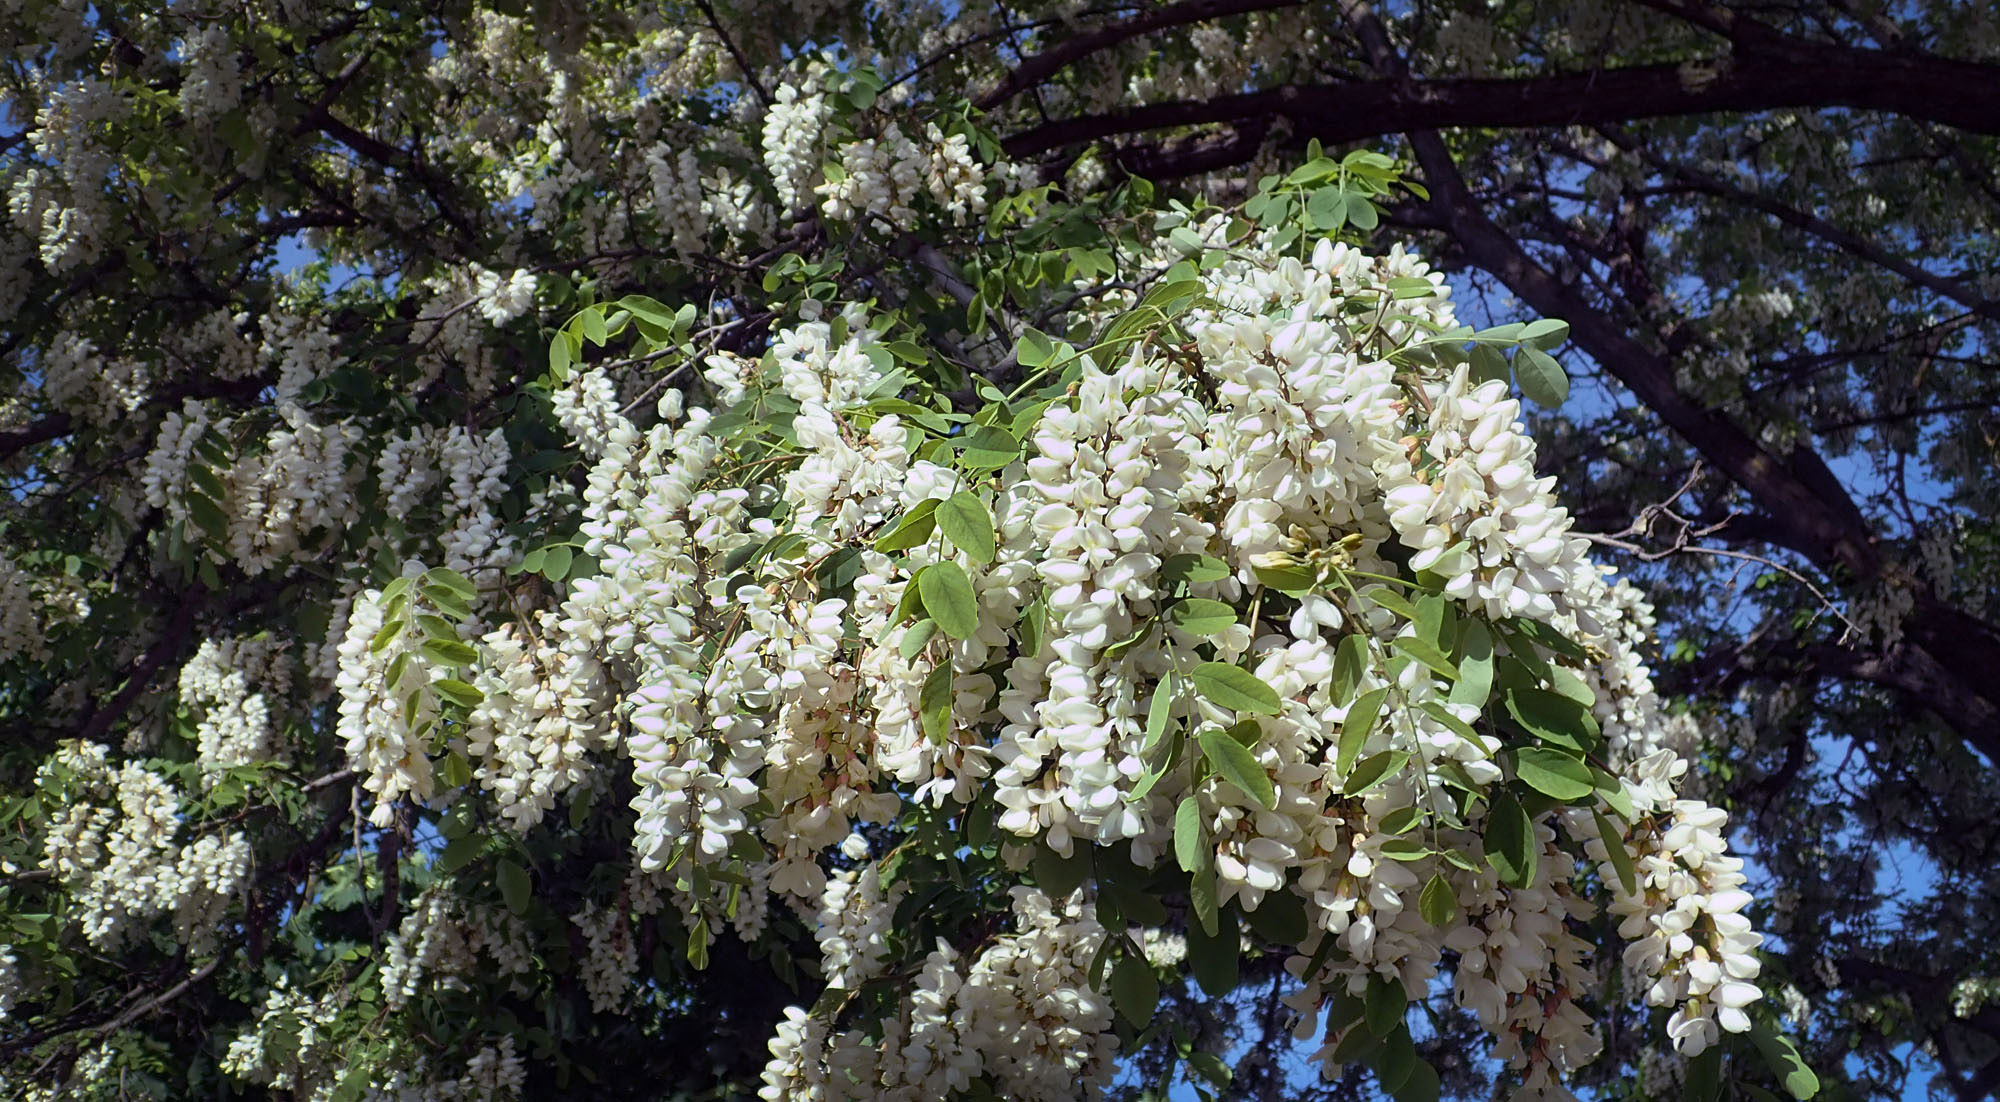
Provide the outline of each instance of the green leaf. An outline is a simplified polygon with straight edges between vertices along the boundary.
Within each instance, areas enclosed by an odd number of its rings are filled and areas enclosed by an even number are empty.
[[[1352,698],[1369,664],[1368,644],[1360,633],[1344,634],[1337,648],[1332,675],[1334,700],[1346,700]]]
[[[560,382],[566,380],[571,363],[571,351],[567,337],[559,332],[550,341],[548,358],[550,373],[554,379]]]
[[[477,598],[477,590],[470,581],[456,571],[443,567],[438,567],[428,571],[425,577],[425,591],[429,591],[432,586],[441,587],[455,593],[464,601],[469,602]]]
[[[483,701],[484,697],[483,693],[473,685],[459,679],[445,678],[433,682],[432,687],[441,696],[455,704],[468,709],[475,707]]]
[[[193,464],[188,467],[188,476],[198,490],[211,499],[218,500],[226,498],[228,490],[214,469],[200,464]]]
[[[1458,641],[1456,666],[1460,674],[1447,697],[1452,704],[1466,704],[1483,708],[1490,694],[1494,675],[1494,655],[1492,635],[1483,622],[1475,618],[1466,620]]]
[[[1337,753],[1336,768],[1342,777],[1350,775],[1353,765],[1379,718],[1389,690],[1384,687],[1372,690],[1356,699],[1350,706],[1342,724]]]
[[[1417,616],[1414,622],[1416,633],[1415,637],[1441,650],[1444,648],[1444,632],[1451,608],[1450,601],[1441,593],[1431,593],[1423,596],[1417,603]]]
[[[1801,1102],[1812,1098],[1819,1092],[1820,1084],[1817,1076],[1803,1060],[1791,1039],[1779,1033],[1770,1022],[1760,1019],[1753,1021],[1751,1039],[1764,1057],[1772,1071],[1790,1094]]]
[[[1217,662],[1205,662],[1195,667],[1191,676],[1196,691],[1213,704],[1236,711],[1276,716],[1282,711],[1280,699],[1274,689],[1250,672],[1233,665]]]
[[[1412,1063],[1401,1084],[1390,1091],[1396,1102],[1437,1102],[1440,1097],[1441,1081],[1436,1069],[1425,1060],[1417,1058]]]
[[[1204,1051],[1197,1051],[1188,1055],[1187,1062],[1195,1071],[1211,1084],[1219,1088],[1228,1086],[1234,1075],[1227,1065],[1216,1054]]]
[[[1459,904],[1451,885],[1441,872],[1434,872],[1420,894],[1419,913],[1431,926],[1444,927],[1457,917]]]
[[[971,491],[962,491],[947,499],[935,508],[936,523],[949,540],[975,562],[986,565],[996,558],[996,541],[994,521],[985,504]]]
[[[1467,355],[1472,383],[1476,384],[1492,381],[1507,382],[1510,374],[1509,362],[1502,350],[1487,344],[1474,344]]]
[[[1557,800],[1566,802],[1590,795],[1595,787],[1588,768],[1584,763],[1557,750],[1539,747],[1525,747],[1516,751],[1516,772],[1521,781],[1537,791]]]
[[[1003,467],[1018,457],[1020,449],[1019,442],[1005,431],[991,426],[975,426],[962,436],[951,439],[954,447],[962,447],[960,465],[970,471],[988,470]]]
[[[1457,668],[1438,646],[1424,639],[1411,637],[1399,637],[1391,641],[1391,646],[1398,651],[1408,655],[1440,675],[1455,681],[1459,678],[1460,674]]]
[[[1289,889],[1267,892],[1255,910],[1248,912],[1246,917],[1254,930],[1262,937],[1273,944],[1289,948],[1294,947],[1305,941],[1308,933],[1308,922],[1302,899]]]
[[[1507,886],[1525,888],[1534,878],[1539,845],[1529,817],[1512,794],[1504,789],[1498,789],[1493,794],[1484,839],[1487,860]]]
[[[891,553],[919,546],[929,539],[937,524],[935,515],[941,504],[937,499],[926,499],[913,507],[900,519],[896,525],[878,537],[875,542],[875,549],[885,553]]]
[[[1477,740],[1478,736],[1474,728],[1451,712],[1445,703],[1433,699],[1425,701],[1418,708],[1463,738],[1470,740]]]
[[[1076,849],[1066,859],[1046,845],[1038,845],[1032,863],[1032,869],[1037,885],[1053,898],[1065,898],[1084,882],[1090,872],[1090,862],[1087,853]]]
[[[428,639],[421,645],[420,652],[428,659],[448,666],[459,667],[469,666],[477,661],[478,653],[474,647],[463,642]]]
[[[484,836],[476,834],[468,834],[451,841],[443,848],[434,867],[440,873],[450,873],[470,863],[480,855],[487,841]]]
[[[1149,638],[1159,624],[1156,616],[1149,616],[1142,620],[1131,634],[1113,643],[1102,651],[1102,657],[1107,660],[1115,660]]]
[[[1349,194],[1347,202],[1347,214],[1349,222],[1356,228],[1363,231],[1373,230],[1379,224],[1379,212],[1374,203],[1364,196]]]
[[[1022,367],[1037,368],[1048,362],[1055,352],[1055,342],[1046,334],[1032,327],[1028,327],[1023,332],[1016,345],[1015,359]]]
[[[1389,979],[1379,974],[1370,976],[1368,988],[1364,995],[1364,1020],[1369,1031],[1379,1038],[1387,1036],[1403,1023],[1409,1006],[1409,999],[1400,981]]]
[[[1554,665],[1550,671],[1551,688],[1554,692],[1581,705],[1589,716],[1588,710],[1596,703],[1596,694],[1580,672],[1565,665]],[[1594,719],[1588,720],[1593,738],[1598,733]]]
[[[1168,277],[1150,289],[1140,303],[1141,307],[1153,307],[1169,317],[1179,316],[1198,298],[1202,295],[1205,289],[1200,280],[1191,278],[1173,278],[1177,273],[1185,274],[1194,270],[1186,260],[1169,270]]]
[[[853,594],[855,580],[860,577],[868,564],[862,557],[862,548],[841,548],[827,557],[814,577],[820,586],[821,594]]]
[[[616,305],[641,320],[661,329],[672,330],[676,323],[675,315],[657,300],[641,295],[627,295],[617,301]]]
[[[710,960],[708,949],[711,934],[707,924],[704,922],[695,924],[689,934],[686,955],[691,967],[698,971],[705,969]]]
[[[1312,192],[1307,202],[1307,214],[1314,229],[1327,232],[1335,231],[1345,224],[1349,216],[1347,196],[1336,186],[1327,186]]]
[[[1404,834],[1425,818],[1425,809],[1416,805],[1395,810],[1384,816],[1376,826],[1380,833],[1397,835]]]
[[[1525,396],[1539,405],[1553,409],[1562,405],[1569,393],[1569,380],[1562,368],[1553,358],[1538,348],[1524,345],[1517,352],[1513,361],[1516,380]]]
[[[1202,598],[1184,598],[1172,606],[1171,615],[1176,624],[1193,635],[1206,637],[1221,633],[1237,623],[1237,611],[1228,604],[1220,601]]]
[[[1406,751],[1392,750],[1376,754],[1359,762],[1343,783],[1342,790],[1344,795],[1352,797],[1362,795],[1399,773],[1409,760],[1410,756]]]
[[[567,576],[573,561],[573,551],[568,545],[555,545],[545,548],[541,570],[542,575],[553,581],[563,581]]]
[[[1157,744],[1167,728],[1177,688],[1174,675],[1170,670],[1157,685],[1150,701],[1145,729],[1145,749],[1150,750]]]
[[[1270,778],[1251,750],[1226,732],[1212,727],[1199,732],[1198,740],[1204,755],[1228,781],[1234,784],[1267,810],[1276,807],[1275,791]]]
[[[1636,809],[1621,780],[1608,772],[1593,767],[1593,775],[1598,796],[1604,805],[1628,823],[1636,820]]]
[[[1303,564],[1287,563],[1260,565],[1252,563],[1253,574],[1263,586],[1293,595],[1308,593],[1318,584],[1319,576],[1317,571]]]
[[[437,773],[439,779],[446,788],[454,788],[463,786],[473,778],[469,764],[463,754],[452,750],[439,763]]]
[[[928,675],[920,691],[919,702],[922,725],[927,737],[936,742],[943,742],[949,731],[953,692],[954,674],[952,666],[947,662],[939,665]]]
[[[1417,618],[1417,610],[1411,602],[1396,590],[1384,585],[1377,585],[1361,591],[1361,596],[1378,605],[1393,612],[1405,620],[1414,622]]]
[[[544,553],[543,549],[538,548],[524,554],[523,559],[514,567],[510,569],[509,573],[539,573],[541,569]]]
[[[971,638],[978,630],[978,604],[970,579],[956,562],[944,561],[927,566],[919,573],[917,581],[925,609],[947,634],[958,639]]]
[[[935,635],[938,629],[936,621],[924,617],[905,632],[899,644],[898,653],[906,661],[912,660],[921,653]]]
[[[1591,657],[1587,649],[1564,635],[1557,629],[1543,622],[1522,617],[1509,621],[1509,627],[1547,649],[1580,662],[1591,662]]]
[[[1240,981],[1240,940],[1234,911],[1223,911],[1214,917],[1214,930],[1209,930],[1200,921],[1188,923],[1187,936],[1188,958],[1198,984],[1210,996],[1221,997],[1234,990]]]
[[[1216,875],[1212,863],[1202,867],[1192,875],[1189,890],[1190,907],[1194,912],[1199,924],[1204,931],[1214,932],[1221,928],[1221,915]],[[1233,919],[1229,925],[1233,929]]]
[[[497,881],[504,902],[508,910],[517,915],[525,913],[531,897],[531,886],[527,871],[519,864],[511,860],[501,860],[497,870]]]
[[[456,620],[463,621],[471,617],[471,608],[460,596],[457,592],[442,586],[426,585],[419,591],[428,601],[442,612]],[[456,638],[455,628],[451,637]]]
[[[1241,745],[1254,750],[1262,739],[1263,733],[1261,725],[1256,719],[1244,719],[1226,728],[1226,733]]]
[[[1337,173],[1339,162],[1322,156],[1313,156],[1307,163],[1294,170],[1284,178],[1284,183],[1293,185],[1311,183],[1330,178]]]
[[[424,630],[424,637],[451,642],[458,642],[458,628],[454,628],[451,622],[442,616],[433,616],[427,612],[417,612],[415,625]]]
[[[1039,597],[1024,608],[1017,625],[1021,642],[1021,654],[1030,658],[1040,653],[1046,630],[1047,609],[1045,600]]]
[[[1382,1046],[1372,1054],[1367,1063],[1376,1072],[1381,1088],[1393,1096],[1404,1087],[1418,1060],[1407,1024],[1400,1024],[1384,1038]]]
[[[1589,710],[1577,700],[1549,691],[1530,688],[1513,688],[1507,692],[1506,711],[1527,731],[1545,741],[1583,752],[1592,749],[1598,742],[1599,728]]]
[[[1191,793],[1183,797],[1176,811],[1174,831],[1174,848],[1177,861],[1183,870],[1192,873],[1206,865],[1209,854],[1203,842],[1201,818],[1198,799]]]
[[[1684,1076],[1686,1102],[1717,1102],[1721,1096],[1721,1046],[1710,1046],[1699,1055],[1687,1061]]]
[[[226,543],[229,525],[226,514],[217,503],[199,492],[191,492],[187,499],[188,512],[200,529],[218,543]]]
[[[1544,318],[1526,324],[1519,334],[1519,339],[1522,343],[1544,351],[1555,349],[1565,342],[1568,338],[1570,327],[1567,322],[1558,319]]]
[[[1639,888],[1635,867],[1625,846],[1623,833],[1600,811],[1593,809],[1593,816],[1602,842],[1614,867],[1623,890],[1628,895],[1637,895]]]
[[[1151,1021],[1159,998],[1158,980],[1143,958],[1128,953],[1122,956],[1114,967],[1111,978],[1111,993],[1114,1004],[1122,1016],[1135,1026],[1143,1027]]]
[[[1223,561],[1209,556],[1193,554],[1176,554],[1168,556],[1162,563],[1161,580],[1169,585],[1217,581],[1229,576],[1231,572]]]
[[[1344,1065],[1351,1064],[1373,1055],[1381,1046],[1381,1039],[1363,1024],[1358,1023],[1343,1035],[1335,1046],[1331,1059],[1332,1064]]]

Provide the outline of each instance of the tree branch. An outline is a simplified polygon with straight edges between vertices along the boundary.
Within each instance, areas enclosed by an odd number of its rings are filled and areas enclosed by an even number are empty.
[[[1257,92],[1148,105],[1117,112],[1061,119],[1017,134],[1004,143],[1010,155],[1021,157],[1074,144],[1151,130],[1286,117],[1305,134],[1332,144],[1412,131],[1464,127],[1512,128],[1604,124],[1638,119],[1793,108],[1845,107],[1904,115],[1987,135],[2000,132],[2000,66],[1779,38],[1773,41],[1737,44],[1733,52],[1705,59],[1514,79],[1372,80],[1340,84],[1288,85]]]

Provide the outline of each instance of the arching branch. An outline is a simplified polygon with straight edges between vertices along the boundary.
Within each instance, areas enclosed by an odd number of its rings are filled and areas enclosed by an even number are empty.
[[[1781,39],[1706,59],[1511,79],[1370,80],[1336,84],[1288,85],[1257,92],[1147,105],[1122,111],[1062,119],[1014,135],[1004,144],[1011,155],[1022,157],[1074,144],[1168,128],[1242,123],[1279,116],[1331,144],[1403,132],[1468,127],[1515,128],[1606,124],[1639,119],[1794,108],[1843,107],[1900,114],[1990,136],[2000,132],[2000,67],[1919,54],[1895,53]]]

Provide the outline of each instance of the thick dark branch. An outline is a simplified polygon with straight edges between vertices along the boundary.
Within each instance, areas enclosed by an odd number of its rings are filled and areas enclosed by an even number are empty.
[[[402,150],[356,128],[333,115],[324,105],[308,105],[296,131],[300,133],[315,130],[328,136],[355,153],[386,167],[407,168],[414,166],[414,158]]]
[[[1299,6],[1304,0],[1187,0],[1068,38],[1040,53],[1028,58],[973,102],[982,110],[992,110],[1082,58],[1156,30],[1239,14]]]
[[[193,630],[197,616],[206,602],[207,592],[197,585],[184,598],[166,627],[128,673],[123,685],[110,701],[92,713],[85,721],[77,737],[86,742],[98,742],[145,692],[161,668],[178,656]]]
[[[1156,146],[1123,147],[1113,152],[1115,160],[1125,172],[1142,178],[1160,180],[1205,174],[1249,162],[1257,156],[1270,130],[1271,118],[1264,117],[1244,121],[1233,128],[1226,138],[1204,137],[1171,142]]]
[[[2000,134],[2000,67],[1942,58],[1779,39],[1745,46],[1713,59],[1514,79],[1373,80],[1341,84],[1283,86],[1259,92],[1149,105],[1118,112],[1058,120],[1010,137],[1005,148],[1017,158],[1078,143],[1162,128],[1212,125],[1275,116],[1289,119],[1303,136],[1315,136],[1331,144],[1412,131],[1464,127],[1536,127],[1607,124],[1638,119],[1789,108],[1852,108],[1900,114],[1984,134]]]
[[[2000,767],[2000,712],[1991,701],[1967,686],[1927,648],[1905,642],[1880,653],[1868,653],[1826,643],[1806,650],[1805,658],[1812,668],[1830,677],[1868,682],[1898,691],[1906,699],[1919,702],[1958,731],[1968,744],[1994,764]]]

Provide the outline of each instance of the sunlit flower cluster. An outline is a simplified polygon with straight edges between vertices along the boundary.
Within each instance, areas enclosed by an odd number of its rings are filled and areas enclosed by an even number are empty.
[[[732,870],[815,915],[828,985],[850,989],[886,964],[894,902],[865,846],[829,875],[826,861],[860,823],[891,824],[908,801],[950,807],[990,799],[1004,834],[1060,853],[1129,839],[1135,861],[1156,863],[1174,847],[1175,808],[1188,802],[1222,902],[1251,912],[1284,891],[1306,903],[1297,1011],[1386,979],[1418,998],[1454,953],[1453,988],[1532,1084],[1552,1090],[1600,1047],[1575,999],[1592,985],[1590,946],[1572,931],[1592,910],[1566,871],[1574,853],[1605,853],[1593,816],[1572,810],[1534,823],[1534,879],[1510,888],[1492,869],[1445,859],[1482,851],[1481,802],[1463,823],[1454,790],[1482,796],[1511,777],[1506,745],[1473,727],[1483,708],[1408,652],[1419,628],[1387,578],[1423,570],[1451,612],[1518,650],[1539,650],[1508,624],[1543,624],[1594,657],[1548,675],[1600,723],[1638,821],[1612,843],[1636,850],[1640,890],[1614,896],[1650,1000],[1675,1008],[1673,1040],[1690,1053],[1742,1028],[1757,939],[1740,917],[1740,876],[1714,828],[1721,813],[1673,796],[1680,742],[1636,653],[1651,614],[1586,558],[1500,383],[1472,383],[1465,368],[1399,365],[1395,351],[1453,324],[1447,289],[1412,255],[1377,258],[1324,242],[1305,259],[1243,247],[1204,283],[1178,354],[1144,343],[1078,361],[1073,384],[1022,433],[1026,451],[989,474],[966,470],[899,413],[873,412],[887,358],[858,310],[778,331],[765,366],[710,361],[741,392],[769,386],[791,400],[798,454],[759,483],[739,484],[704,410],[642,432],[624,416],[598,373],[580,374],[556,406],[595,463],[586,492],[585,546],[601,563],[537,629],[539,660],[506,630],[488,638],[488,657],[516,681],[488,696],[534,701],[545,750],[504,763],[480,735],[488,787],[590,747],[594,736],[567,734],[581,718],[617,709],[638,784],[637,859],[689,891],[691,869]],[[1040,1034],[1017,1065],[995,1010],[906,1084],[868,1041],[795,1013],[774,1043],[767,1097],[819,1097],[850,1078],[916,1093],[966,1068],[1096,1067],[1102,1026]],[[1156,771],[1155,709],[1176,726],[1241,729],[1270,798],[1216,772]],[[1355,752],[1407,762],[1358,795],[1334,748],[1357,697],[1376,689],[1388,704]],[[1239,665],[1274,693],[1279,704],[1260,717],[1185,688],[1203,662]],[[975,497],[991,531],[881,545],[905,515]],[[594,1000],[611,999],[628,973],[611,915],[588,909],[577,918],[593,945]],[[937,951],[901,1012],[912,1029],[938,1030],[919,1009],[988,961]],[[1397,300],[1401,317],[1361,332],[1345,307],[1394,280],[1431,288]],[[920,574],[953,571],[966,578],[972,621],[951,631]],[[1184,599],[1229,606],[1232,621],[1192,629],[1172,609]],[[1455,901],[1443,925],[1420,914],[1416,899],[1433,881]],[[1262,572],[1303,569],[1320,581],[1280,596]],[[1387,819],[1431,821],[1421,852]],[[692,923],[717,925],[698,892],[680,902]],[[1191,582],[1166,573],[1189,560],[1219,564]],[[817,570],[838,559],[851,571],[836,593]],[[1075,1021],[1094,1021],[1090,991],[1077,988]],[[919,624],[901,612],[916,597],[930,610]],[[1344,646],[1359,665],[1336,675]]]

